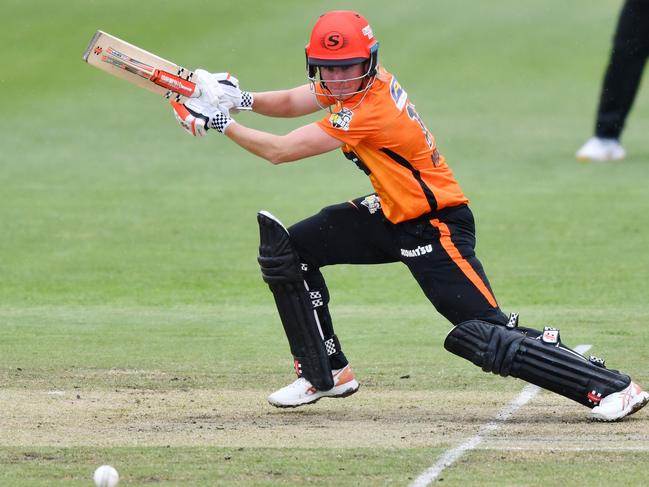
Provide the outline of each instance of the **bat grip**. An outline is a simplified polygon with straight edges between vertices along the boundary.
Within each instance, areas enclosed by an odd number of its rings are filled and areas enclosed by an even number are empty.
[[[157,85],[184,96],[189,97],[195,96],[194,94],[197,90],[196,84],[181,77],[162,70],[156,69],[153,74],[150,80]]]

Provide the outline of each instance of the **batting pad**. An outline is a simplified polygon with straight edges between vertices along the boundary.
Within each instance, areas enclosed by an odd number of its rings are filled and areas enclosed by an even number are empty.
[[[530,338],[515,328],[509,328],[477,320],[473,320],[459,324],[449,332],[444,344],[447,350],[472,362],[486,372],[523,379],[544,389],[554,392],[591,408],[598,405],[602,398],[612,393],[621,391],[630,384],[630,377],[617,371],[607,369],[601,365],[594,364],[580,354],[559,344],[548,344],[539,339]]]
[[[263,278],[272,292],[294,359],[299,363],[301,374],[314,386],[320,390],[330,390],[334,385],[330,362],[317,321],[317,316],[308,293],[308,288],[302,276],[299,259],[291,244],[288,231],[274,216],[267,212],[258,212],[258,220],[260,232],[259,262]]]

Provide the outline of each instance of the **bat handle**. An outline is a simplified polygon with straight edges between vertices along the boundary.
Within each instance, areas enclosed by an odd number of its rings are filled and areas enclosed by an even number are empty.
[[[189,97],[193,96],[197,88],[196,84],[181,77],[162,70],[156,69],[150,79],[154,83],[162,87],[184,96]]]

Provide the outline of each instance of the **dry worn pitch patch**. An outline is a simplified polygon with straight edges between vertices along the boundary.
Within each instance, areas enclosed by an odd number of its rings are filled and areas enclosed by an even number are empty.
[[[510,398],[485,392],[419,391],[410,392],[361,390],[355,395],[346,399],[324,399],[314,405],[296,409],[276,409],[267,404],[263,390],[181,390],[157,391],[132,389],[51,391],[45,390],[3,389],[0,393],[0,422],[3,426],[0,446],[89,446],[104,447],[127,446],[200,446],[247,447],[348,447],[452,447],[472,436],[486,423],[493,421],[497,412]],[[620,423],[595,423],[588,420],[588,410],[558,396],[543,392],[485,439],[479,448],[516,449],[618,449],[649,450],[649,414],[644,410]]]

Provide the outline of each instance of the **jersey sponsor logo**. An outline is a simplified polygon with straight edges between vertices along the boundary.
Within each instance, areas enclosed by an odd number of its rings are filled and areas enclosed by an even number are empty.
[[[341,130],[348,131],[350,126],[351,120],[353,116],[353,111],[345,107],[344,107],[338,112],[332,113],[329,119],[332,126],[333,127]]]
[[[408,258],[417,257],[433,252],[433,244],[428,244],[424,246],[419,246],[414,249],[400,249],[401,255]]]
[[[390,93],[393,100],[399,111],[400,111],[404,108],[407,98],[407,93],[403,88],[398,82],[393,75],[390,84]]]
[[[361,204],[367,208],[370,214],[373,214],[380,210],[381,210],[381,206],[380,199],[378,195],[370,195],[362,199]]]

